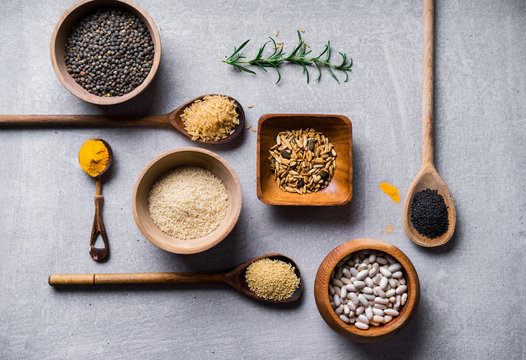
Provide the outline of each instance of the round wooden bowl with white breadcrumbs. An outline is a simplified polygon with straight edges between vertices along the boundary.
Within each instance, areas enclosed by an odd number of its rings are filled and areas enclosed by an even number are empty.
[[[415,313],[418,306],[420,295],[420,288],[418,275],[413,265],[407,256],[395,246],[384,241],[373,239],[362,238],[348,241],[335,248],[328,254],[319,267],[315,280],[314,291],[316,304],[323,319],[334,331],[354,341],[370,343],[384,340],[398,333],[408,325]],[[406,281],[408,298],[406,303],[399,309],[399,316],[395,317],[389,322],[376,327],[372,326],[366,330],[362,330],[341,320],[330,304],[329,283],[334,270],[346,256],[363,250],[374,250],[388,254],[401,264]]]
[[[236,224],[240,214],[242,203],[242,195],[240,182],[232,167],[222,158],[211,151],[195,148],[180,148],[163,153],[149,162],[139,175],[134,187],[132,197],[132,210],[135,222],[142,233],[151,243],[164,250],[179,254],[190,254],[197,253],[207,250],[220,243],[233,229]],[[151,187],[167,172],[183,166],[194,166],[208,170],[223,182],[228,196],[228,208],[225,216],[216,229],[205,236],[193,239],[180,239],[163,232],[155,223],[150,215],[149,204],[149,195]]]

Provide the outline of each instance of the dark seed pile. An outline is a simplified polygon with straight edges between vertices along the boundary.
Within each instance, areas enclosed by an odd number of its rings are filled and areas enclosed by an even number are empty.
[[[125,10],[115,8],[105,8],[89,14],[82,18],[74,25],[65,45],[65,62],[69,73],[75,80],[79,84],[90,93],[100,96],[121,96],[130,92],[144,81],[152,67],[154,54],[154,45],[149,31],[143,22],[135,15]]]
[[[412,205],[411,212],[411,220],[416,230],[422,235],[429,238],[435,238],[440,236],[447,232],[449,224],[448,217],[448,210],[442,195],[438,194],[437,190],[425,189],[415,194]]]

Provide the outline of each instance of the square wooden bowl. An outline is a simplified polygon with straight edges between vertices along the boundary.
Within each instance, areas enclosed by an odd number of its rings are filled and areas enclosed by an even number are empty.
[[[257,196],[263,203],[271,205],[314,206],[333,206],[346,205],[351,201],[353,188],[352,183],[353,176],[352,155],[352,123],[347,117],[340,115],[306,114],[264,114],[259,118],[257,138]],[[270,167],[269,150],[276,142],[276,137],[279,132],[287,130],[305,129],[312,128],[323,133],[333,145],[337,155],[334,176],[326,188],[318,192],[306,194],[298,194],[285,192],[278,187]]]

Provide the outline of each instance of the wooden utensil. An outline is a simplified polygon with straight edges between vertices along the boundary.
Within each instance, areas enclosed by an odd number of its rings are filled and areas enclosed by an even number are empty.
[[[418,275],[413,265],[409,259],[400,249],[389,243],[379,240],[362,238],[348,241],[333,249],[326,257],[321,264],[316,275],[314,289],[315,301],[321,316],[328,325],[339,334],[358,342],[375,342],[384,340],[400,332],[410,321],[414,315],[418,306],[420,295],[420,287]],[[393,257],[402,265],[404,274],[406,278],[407,290],[408,298],[406,304],[399,309],[400,314],[388,323],[377,327],[373,326],[366,330],[357,329],[354,325],[344,323],[338,316],[332,308],[330,304],[329,293],[329,282],[334,269],[343,258],[352,253],[367,249],[371,249],[385,252]]]
[[[96,193],[94,198],[95,206],[95,212],[93,224],[90,239],[90,250],[89,252],[92,259],[98,262],[103,262],[107,260],[109,256],[109,243],[102,216],[102,208],[104,199],[102,193],[102,175],[107,172],[111,165],[113,160],[113,157],[111,148],[107,142],[101,139],[93,139],[103,142],[109,153],[109,158],[105,168],[100,173],[95,176],[96,180]],[[99,234],[100,234],[103,240],[104,248],[96,248],[95,245],[96,240]]]
[[[149,162],[137,178],[133,191],[131,202],[134,219],[139,229],[146,238],[155,245],[164,250],[180,254],[191,254],[204,251],[218,244],[232,231],[238,220],[242,205],[242,194],[241,185],[235,171],[224,159],[210,151],[198,148],[178,148],[161,154]],[[201,167],[211,172],[221,180],[225,186],[228,197],[228,209],[224,218],[215,230],[202,238],[182,240],[165,233],[153,222],[150,214],[148,197],[151,188],[159,178],[172,169],[186,165]]]
[[[203,99],[207,95],[213,96],[218,94],[206,94],[190,100],[168,114],[164,114],[134,117],[122,116],[96,115],[0,115],[0,126],[68,126],[91,127],[145,127],[174,128],[189,139],[193,138],[185,129],[184,124],[180,117],[186,107],[190,106],[194,101]],[[211,144],[218,144],[231,142],[242,134],[244,129],[245,117],[244,111],[240,103],[231,97],[227,97],[235,102],[236,106],[236,110],[239,116],[239,123],[235,128],[233,133],[227,137],[223,139],[215,141],[207,141],[199,139],[194,141]]]
[[[303,286],[303,282],[300,270],[293,260],[284,255],[275,253],[260,256],[253,258],[229,271],[224,273],[134,273],[112,274],[52,274],[48,281],[51,286],[90,285],[125,284],[223,284],[228,285],[240,292],[256,300],[272,303],[290,303],[299,299],[302,293]],[[251,263],[264,258],[279,260],[289,263],[295,268],[296,275],[300,280],[299,286],[291,297],[283,300],[268,300],[260,297],[250,290],[246,281],[245,276],[246,270]]]
[[[403,224],[407,235],[412,241],[421,246],[428,247],[433,247],[442,245],[450,240],[455,230],[456,224],[456,211],[452,196],[447,186],[436,170],[434,163],[433,115],[433,78],[434,56],[434,0],[423,0],[423,66],[422,117],[422,165],[419,171],[415,177],[406,194],[403,211]],[[426,189],[437,190],[439,194],[443,197],[448,210],[449,227],[446,233],[439,237],[432,239],[422,236],[414,227],[411,220],[411,210],[413,199],[415,194]]]
[[[353,189],[352,136],[352,123],[347,117],[340,115],[308,114],[265,114],[260,117],[258,126],[257,139],[257,196],[263,203],[271,205],[318,206],[335,206],[346,205],[351,201]],[[312,128],[323,133],[333,145],[337,155],[334,176],[326,188],[318,192],[303,194],[288,193],[280,189],[271,170],[269,158],[269,149],[276,144],[276,137],[280,131]]]
[[[130,0],[81,0],[70,7],[59,19],[54,29],[51,39],[50,50],[51,62],[58,79],[66,89],[79,98],[90,103],[101,105],[112,105],[122,103],[135,97],[145,90],[149,86],[156,74],[159,67],[162,51],[160,34],[153,20],[145,10]],[[151,69],[148,75],[141,84],[130,92],[121,96],[114,96],[110,97],[98,96],[90,93],[79,85],[71,76],[67,70],[64,57],[66,43],[72,27],[80,18],[97,9],[106,8],[122,8],[136,15],[145,25],[148,29],[151,36],[154,47],[154,55]]]

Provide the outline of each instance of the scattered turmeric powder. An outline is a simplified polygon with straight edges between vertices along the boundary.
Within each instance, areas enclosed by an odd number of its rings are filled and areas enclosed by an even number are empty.
[[[110,153],[108,149],[103,141],[98,139],[90,139],[83,144],[79,152],[79,162],[82,169],[88,174],[93,177],[97,177],[102,172],[106,169],[110,157]]]
[[[388,224],[390,225],[383,231],[385,235],[388,235],[392,233],[393,232],[393,228],[392,224]]]
[[[379,184],[379,186],[383,192],[390,196],[392,200],[396,203],[399,203],[400,199],[399,192],[398,188],[395,187],[385,182],[383,182]]]

